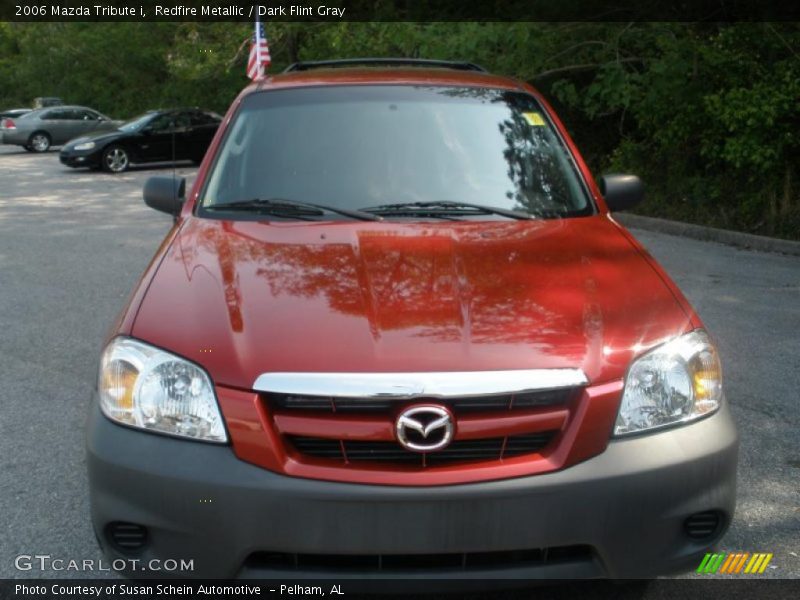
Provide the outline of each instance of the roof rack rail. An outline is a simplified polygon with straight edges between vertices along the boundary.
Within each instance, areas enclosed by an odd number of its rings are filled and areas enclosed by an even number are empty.
[[[469,62],[406,58],[359,58],[355,59],[347,59],[312,61],[296,62],[288,66],[283,72],[287,73],[321,68],[351,66],[398,66],[443,68],[466,71],[472,71],[486,73],[486,69],[478,65]]]

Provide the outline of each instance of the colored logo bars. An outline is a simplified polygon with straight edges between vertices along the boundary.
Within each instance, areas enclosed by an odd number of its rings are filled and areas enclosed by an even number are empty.
[[[698,567],[696,572],[704,574],[713,574],[717,573],[726,574],[759,574],[764,573],[773,556],[773,553],[752,553],[742,552],[740,553],[707,553]]]

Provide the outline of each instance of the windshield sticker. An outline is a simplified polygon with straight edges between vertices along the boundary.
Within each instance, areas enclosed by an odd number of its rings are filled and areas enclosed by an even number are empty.
[[[522,114],[530,126],[544,126],[545,122],[541,115],[537,112],[526,112],[522,113]]]

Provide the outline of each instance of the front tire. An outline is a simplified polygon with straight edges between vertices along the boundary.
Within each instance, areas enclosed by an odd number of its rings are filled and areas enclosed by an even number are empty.
[[[48,151],[51,145],[51,138],[47,133],[39,131],[41,132],[36,132],[31,135],[28,141],[28,147],[25,148],[37,153],[43,153]]]
[[[105,170],[112,173],[121,173],[127,170],[130,164],[130,159],[127,151],[120,146],[114,145],[105,149],[102,156],[102,165]]]

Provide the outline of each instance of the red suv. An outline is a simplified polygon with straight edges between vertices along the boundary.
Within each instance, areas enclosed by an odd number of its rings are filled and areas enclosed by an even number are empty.
[[[195,577],[342,575],[515,578],[640,577],[686,568],[722,537],[734,513],[738,438],[722,392],[719,356],[700,319],[668,276],[609,212],[628,208],[642,197],[642,184],[635,176],[607,175],[596,183],[557,116],[535,89],[467,63],[370,60],[299,63],[244,90],[230,107],[187,197],[182,179],[152,178],[143,190],[147,205],[172,214],[176,221],[116,322],[102,354],[97,393],[87,431],[93,526],[106,554],[115,559],[193,559]]]

